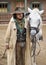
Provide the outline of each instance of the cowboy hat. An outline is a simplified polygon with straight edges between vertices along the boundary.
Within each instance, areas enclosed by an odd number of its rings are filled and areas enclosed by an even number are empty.
[[[25,12],[22,8],[18,7],[17,7],[14,12],[10,13],[12,14],[21,13],[25,13]]]

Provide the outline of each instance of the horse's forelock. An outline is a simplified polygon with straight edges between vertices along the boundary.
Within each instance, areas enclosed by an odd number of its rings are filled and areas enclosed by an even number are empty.
[[[37,8],[32,9],[35,11],[39,11],[39,9]]]
[[[38,8],[34,8],[32,11],[32,13],[38,13],[39,15],[39,9]]]

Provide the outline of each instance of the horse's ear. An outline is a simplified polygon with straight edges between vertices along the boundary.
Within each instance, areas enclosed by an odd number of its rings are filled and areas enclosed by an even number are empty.
[[[29,8],[28,7],[28,12],[32,13],[31,12],[33,11]]]
[[[44,12],[44,10],[42,10],[38,13],[43,14]]]

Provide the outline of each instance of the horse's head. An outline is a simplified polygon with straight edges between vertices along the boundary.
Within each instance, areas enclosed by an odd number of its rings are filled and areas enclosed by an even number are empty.
[[[34,8],[32,11],[29,7],[28,10],[29,14],[30,13],[28,17],[28,19],[30,23],[31,26],[38,26],[38,25],[40,22],[42,18],[41,19],[41,14],[45,11],[43,10],[39,11],[39,9],[38,8]]]
[[[43,10],[40,11],[38,8],[34,8],[32,11],[29,7],[28,9],[29,14],[30,13],[28,17],[28,20],[30,24],[30,27],[33,27],[34,29],[39,27],[42,21],[41,14],[45,11]],[[35,30],[33,33],[34,35]]]

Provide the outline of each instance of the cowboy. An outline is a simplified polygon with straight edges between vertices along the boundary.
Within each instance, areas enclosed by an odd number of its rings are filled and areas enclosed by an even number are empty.
[[[7,51],[7,65],[31,65],[31,61],[30,54],[29,45],[30,47],[29,42],[27,45],[26,40],[26,35],[27,23],[26,19],[24,17],[24,11],[21,11],[23,10],[19,7],[18,6],[12,14],[13,15],[11,19],[10,20],[7,30],[5,38],[5,40]],[[28,51],[27,49],[28,47]],[[28,37],[28,39],[29,39],[29,38]],[[28,41],[28,40],[27,39],[27,41]]]

